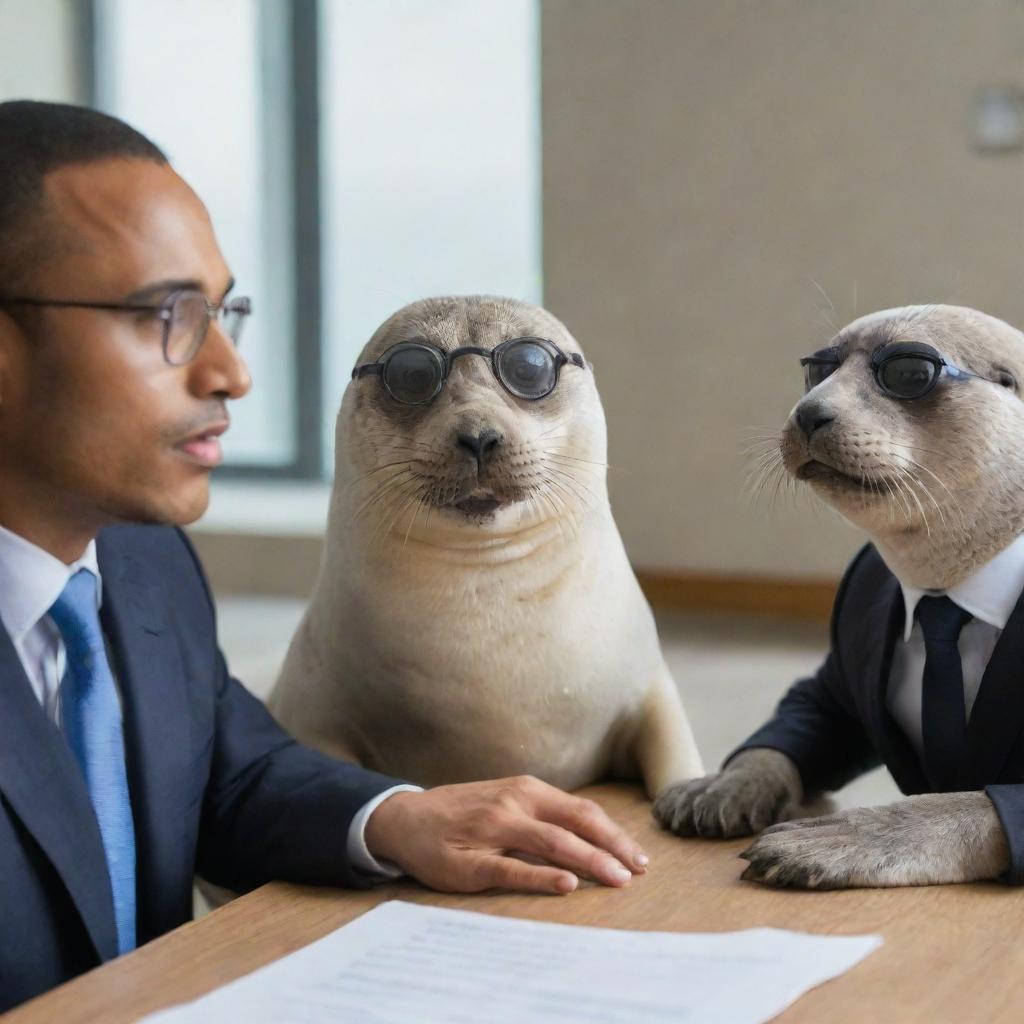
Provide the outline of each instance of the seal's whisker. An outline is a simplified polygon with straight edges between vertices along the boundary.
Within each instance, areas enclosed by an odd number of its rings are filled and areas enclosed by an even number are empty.
[[[745,458],[752,459],[761,457],[767,453],[771,453],[780,449],[780,443],[778,437],[769,441],[762,441],[748,445],[741,450],[741,455]]]
[[[905,493],[904,489],[899,483],[898,479],[886,479],[886,485],[893,497],[894,505],[898,502],[900,508],[906,520],[908,527],[912,524],[912,506]],[[895,506],[890,511],[892,511],[891,521],[895,521]]]
[[[931,534],[930,522],[927,515],[925,508],[913,487],[909,486],[904,483],[906,493],[914,500],[919,510],[926,529],[926,536],[930,538]],[[897,480],[902,479],[899,476]]]
[[[585,459],[575,456],[569,455],[555,449],[541,449],[542,453],[550,458],[557,459],[570,460],[574,462],[583,463],[592,466],[602,468],[613,468],[606,462]]]
[[[386,469],[401,466],[411,468],[411,460],[400,460],[382,464],[355,478],[341,485],[346,488],[351,487]]]
[[[396,503],[396,507],[394,513],[386,519],[386,525],[383,530],[381,536],[384,537],[388,536],[399,522],[404,513],[417,499],[418,489],[414,483],[408,490],[404,491],[402,496]]]
[[[567,516],[564,504],[550,486],[550,478],[545,478],[538,493],[548,504],[552,511],[552,515],[559,528],[560,532],[564,536],[565,519],[569,519],[569,525],[574,539],[578,535],[571,514]]]
[[[598,495],[584,482],[574,475],[571,469],[567,467],[563,467],[560,471],[559,478],[561,482],[575,491],[581,488],[595,502],[599,501]],[[583,504],[590,504],[583,497],[583,495],[579,495],[579,499],[585,502]]]
[[[391,477],[377,485],[376,487],[353,514],[353,521],[357,521],[370,507],[378,502],[391,491],[400,486],[401,482],[411,477],[416,478],[418,474],[410,469],[404,469],[395,472]]]
[[[404,551],[406,546],[416,518],[425,505],[430,510],[424,499],[424,494],[429,491],[429,486],[425,485],[419,492],[412,516],[404,537],[402,546]]]
[[[822,310],[818,306],[818,310],[824,317],[834,333],[839,333],[840,329],[839,319],[839,315],[833,302],[819,282],[812,277],[809,279],[821,296],[825,299],[828,304],[831,316],[828,315],[828,311]]]
[[[926,466],[909,456],[903,456],[908,462],[919,470],[923,471],[929,474],[943,489],[949,497],[955,509],[960,516],[963,525],[965,525],[963,511],[959,501],[955,495],[948,486],[936,473]]]
[[[389,532],[395,520],[405,506],[408,495],[415,492],[419,485],[415,478],[410,480],[406,480],[387,497],[387,503],[381,502],[384,506],[383,512],[371,534],[371,541],[375,541],[380,536],[385,535]]]
[[[767,498],[769,505],[773,505],[778,499],[783,487],[788,490],[792,481],[786,470],[781,452],[774,452],[758,467],[749,474],[747,480],[748,499],[755,507],[763,498]],[[769,497],[769,487],[772,491]]]
[[[565,542],[566,536],[565,526],[559,513],[558,509],[551,500],[545,489],[537,491],[537,497],[538,503],[543,502],[547,507],[551,518],[555,523],[558,529],[560,538]],[[543,512],[541,514],[543,519]]]
[[[353,521],[358,522],[371,508],[385,501],[391,492],[401,488],[403,484],[416,476],[410,471],[400,471],[376,488],[353,513]]]
[[[575,492],[567,483],[565,478],[559,479],[553,476],[549,476],[547,482],[554,491],[560,494],[566,511],[575,519],[575,516],[572,512],[572,505],[578,502],[583,504],[584,508],[589,508],[589,503],[585,497]]]
[[[888,494],[889,498],[887,503],[888,507],[888,519],[890,523],[895,521],[897,501],[893,486],[888,479],[883,478],[882,483]]]

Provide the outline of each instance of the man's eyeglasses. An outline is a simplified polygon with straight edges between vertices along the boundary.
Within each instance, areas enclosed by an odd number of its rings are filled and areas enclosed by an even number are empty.
[[[871,356],[870,367],[879,388],[890,397],[901,400],[912,400],[924,397],[934,389],[943,375],[953,379],[973,378],[998,383],[949,363],[932,347],[923,343],[905,342],[890,345],[876,350]],[[836,371],[842,362],[836,349],[829,349],[801,359],[800,363],[804,370],[806,391],[810,391]]]
[[[352,379],[358,379],[368,375],[378,375],[387,393],[397,402],[408,405],[423,405],[432,401],[441,391],[457,358],[467,355],[477,355],[489,358],[493,374],[502,386],[515,397],[527,400],[539,400],[551,394],[557,384],[560,370],[566,363],[585,368],[583,357],[577,353],[564,354],[551,340],[532,337],[522,337],[503,342],[492,349],[464,347],[448,352],[428,342],[400,343],[388,349],[377,362],[354,367]]]
[[[218,304],[210,303],[202,292],[192,289],[181,289],[171,293],[164,301],[157,305],[94,302],[71,300],[57,300],[23,297],[0,297],[0,306],[17,306],[91,309],[154,314],[162,323],[162,348],[165,361],[174,366],[186,365],[195,357],[207,334],[211,320],[218,319],[223,330],[237,347],[245,319],[253,312],[250,298],[240,297]]]

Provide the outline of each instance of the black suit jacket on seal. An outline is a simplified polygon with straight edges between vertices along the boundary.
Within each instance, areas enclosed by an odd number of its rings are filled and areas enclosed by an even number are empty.
[[[119,527],[106,530],[98,538],[98,558],[103,581],[102,619],[122,697],[128,774],[136,834],[138,939],[140,945],[191,919],[193,872],[235,890],[247,890],[275,878],[315,884],[359,886],[367,883],[349,867],[346,850],[349,823],[364,803],[397,781],[341,762],[300,746],[279,729],[260,702],[229,675],[217,645],[213,604],[196,556],[181,531],[159,527]],[[9,1008],[115,956],[117,945],[111,891],[99,831],[80,769],[63,737],[43,711],[7,633],[0,627],[0,1010]]]
[[[830,654],[814,676],[797,682],[784,696],[773,719],[752,735],[730,758],[743,749],[766,746],[786,753],[797,765],[807,793],[836,790],[866,771],[884,762],[904,795],[933,792],[918,756],[886,706],[886,692],[895,645],[903,630],[905,610],[900,584],[870,544],[854,558],[839,587],[832,614]],[[968,725],[968,764],[961,768],[969,789],[985,790],[995,806],[1009,842],[1012,864],[1004,880],[1024,884],[1024,599],[1019,598],[985,670]]]

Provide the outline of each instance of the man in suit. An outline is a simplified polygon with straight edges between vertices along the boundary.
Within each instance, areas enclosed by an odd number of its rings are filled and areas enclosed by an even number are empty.
[[[229,298],[233,283],[202,204],[150,141],[116,120],[82,108],[19,101],[0,105],[0,1009],[7,1008],[189,920],[193,873],[241,891],[274,879],[358,887],[403,872],[441,890],[474,891],[496,887],[555,893],[571,892],[580,874],[619,886],[646,865],[646,856],[595,805],[528,778],[443,787],[427,792],[311,751],[293,742],[230,674],[217,646],[213,601],[194,552],[179,527],[203,514],[230,402],[246,394],[250,378],[233,344],[249,302]],[[534,855],[530,864],[508,851]]]
[[[680,785],[655,808],[664,825],[684,835],[727,836],[750,834],[789,816],[802,797],[836,789],[883,762],[909,799],[882,808],[868,808],[771,826],[741,855],[750,862],[743,877],[771,884],[818,888],[930,884],[1000,878],[1015,885],[1024,882],[1024,406],[1024,334],[994,317],[960,307],[924,306],[882,311],[849,324],[826,348],[804,359],[807,393],[794,409],[783,432],[775,468],[811,485],[817,494],[872,537],[845,573],[834,604],[829,655],[814,676],[799,682],[783,697],[775,715],[728,759],[721,773]]]

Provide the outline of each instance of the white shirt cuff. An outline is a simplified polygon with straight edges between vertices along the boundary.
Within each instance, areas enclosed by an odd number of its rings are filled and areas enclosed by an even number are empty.
[[[381,803],[394,794],[402,792],[422,792],[424,788],[403,783],[382,792],[366,803],[356,814],[350,824],[347,840],[347,853],[350,864],[358,871],[368,874],[376,875],[382,880],[398,878],[404,874],[403,870],[391,862],[377,860],[370,852],[365,841],[365,829],[372,813]]]

